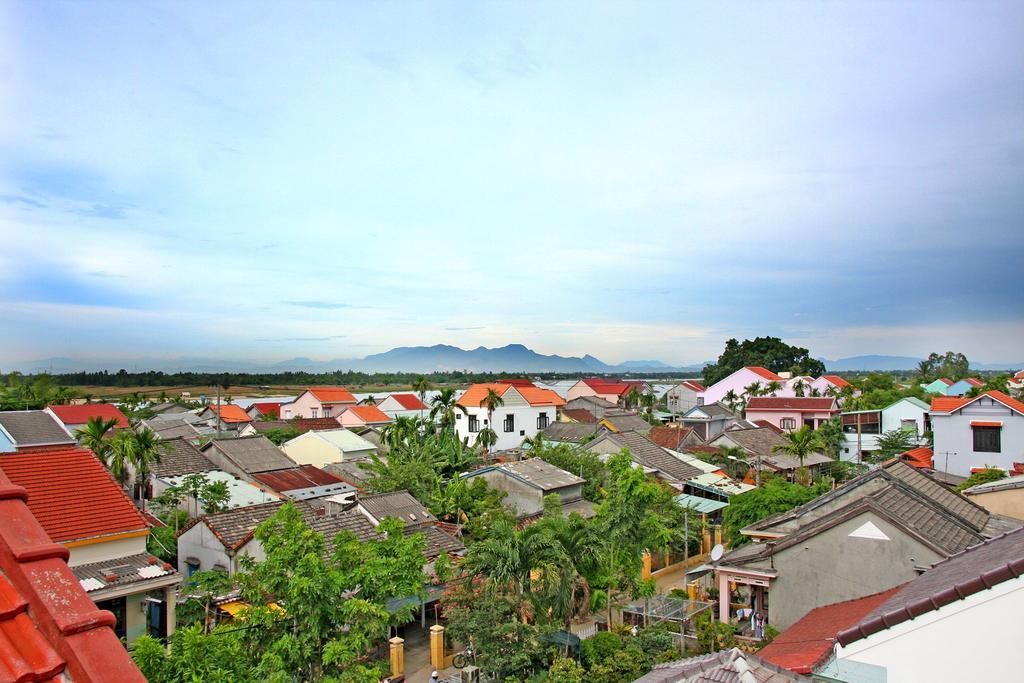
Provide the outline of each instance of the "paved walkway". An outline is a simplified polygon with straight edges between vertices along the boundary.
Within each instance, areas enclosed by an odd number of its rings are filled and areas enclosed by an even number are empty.
[[[429,683],[431,674],[434,670],[430,663],[429,630],[428,629],[410,628],[405,631],[405,667],[407,674],[407,683]],[[451,667],[439,671],[441,681],[449,676],[458,674],[458,670]]]

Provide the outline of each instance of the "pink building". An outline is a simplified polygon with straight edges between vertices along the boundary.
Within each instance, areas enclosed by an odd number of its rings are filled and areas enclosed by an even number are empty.
[[[357,403],[356,399],[345,387],[315,387],[308,389],[291,402],[280,405],[280,418],[286,420],[298,417],[306,418],[337,417],[341,412]]]
[[[580,380],[568,390],[567,399],[571,401],[578,398],[592,396],[600,398],[614,404],[620,404],[634,386],[640,394],[651,392],[651,388],[646,382],[634,380],[618,381],[599,378],[587,378]]]
[[[822,396],[837,394],[838,392],[847,387],[853,387],[850,383],[841,377],[836,375],[822,375],[811,383],[810,388],[815,389]]]
[[[701,405],[708,405],[722,401],[729,391],[733,391],[737,397],[742,397],[746,392],[746,387],[754,383],[761,384],[763,388],[774,382],[778,384],[779,388],[777,395],[786,391],[786,380],[778,374],[759,366],[747,366],[736,371],[711,386],[707,387],[705,391],[698,395],[698,399]]]
[[[388,423],[392,421],[390,417],[381,410],[378,406],[372,405],[358,405],[349,407],[344,410],[338,415],[338,419],[341,425],[348,428],[356,427],[375,426],[380,426]]]
[[[752,422],[763,420],[785,431],[792,431],[806,425],[815,430],[820,424],[827,421],[839,412],[837,400],[831,397],[753,397],[747,402],[746,419]]]

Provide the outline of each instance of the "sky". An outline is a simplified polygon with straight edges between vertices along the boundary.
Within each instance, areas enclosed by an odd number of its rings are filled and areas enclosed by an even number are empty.
[[[726,339],[775,335],[829,359],[872,353],[920,356],[953,349],[985,363],[1024,361],[1024,2],[918,2],[538,2],[217,2],[3,2],[0,11],[0,367],[52,356],[92,359],[201,357],[254,360],[357,358],[398,346],[448,343],[466,348],[522,343],[540,352],[685,363],[717,358]]]

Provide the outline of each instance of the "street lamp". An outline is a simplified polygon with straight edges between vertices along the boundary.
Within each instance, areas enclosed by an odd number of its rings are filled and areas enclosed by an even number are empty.
[[[756,465],[751,463],[745,459],[739,458],[733,455],[727,455],[728,459],[735,461],[742,462],[755,469],[755,486],[759,488],[760,486],[761,462],[761,456],[758,454],[756,458]]]

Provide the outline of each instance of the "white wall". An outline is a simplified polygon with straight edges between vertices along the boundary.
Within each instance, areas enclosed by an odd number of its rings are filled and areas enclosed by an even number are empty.
[[[844,661],[882,666],[887,669],[887,681],[973,681],[977,682],[1021,680],[1020,663],[1016,656],[1024,630],[1021,619],[1024,608],[1024,577],[1019,577],[875,634],[851,644],[845,648],[837,646],[837,668],[842,674]]]
[[[72,567],[85,564],[110,560],[146,552],[146,535],[136,537],[113,540],[77,546],[69,548],[70,554],[68,565]]]
[[[542,413],[547,413],[549,425],[557,421],[556,406],[533,407],[527,404],[517,405],[508,402],[493,412],[493,418],[495,423],[492,427],[497,435],[497,442],[493,450],[505,450],[521,446],[524,439],[536,436],[538,416]],[[488,414],[485,408],[467,408],[468,416],[458,412],[455,425],[457,434],[461,440],[468,437],[470,445],[474,443],[479,433],[468,431],[469,416],[474,414],[478,419],[481,432],[487,425]],[[504,421],[507,414],[514,414],[515,430],[510,433],[504,431]]]
[[[903,419],[913,419],[917,426],[917,433],[919,437],[923,437],[925,431],[925,417],[927,410],[909,401],[903,400],[882,409],[880,430],[884,433],[901,427]],[[857,433],[845,433],[845,442],[841,459],[855,461],[857,457]],[[864,452],[870,452],[878,450],[877,442],[880,434],[861,434],[861,447]],[[919,443],[924,444],[924,438],[919,438]]]
[[[934,437],[934,463],[936,469],[962,476],[969,476],[972,467],[994,466],[1012,471],[1014,462],[1024,462],[1024,417],[990,398],[981,396],[977,401],[950,415],[932,413],[931,417]],[[971,421],[1002,421],[1001,448],[1000,453],[973,452],[973,432],[970,425]]]

